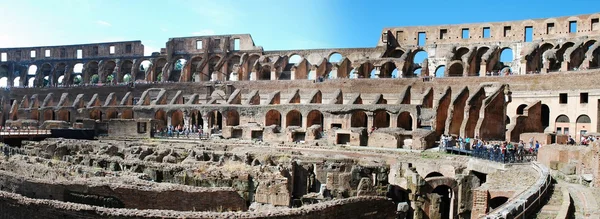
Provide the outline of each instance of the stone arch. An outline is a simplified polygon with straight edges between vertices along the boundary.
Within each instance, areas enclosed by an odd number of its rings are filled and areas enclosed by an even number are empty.
[[[118,111],[116,109],[112,108],[106,110],[106,119],[117,119],[118,117]]]
[[[355,69],[356,77],[359,78],[370,78],[370,74],[374,69],[375,68],[373,64],[369,62],[365,62],[361,64],[358,69]]]
[[[460,48],[455,51],[457,52],[455,52],[453,57],[452,60],[457,60],[461,61],[463,56],[471,51],[470,50],[470,49],[466,47],[460,47]]]
[[[570,121],[569,117],[563,114],[562,114],[558,116],[557,117],[555,120],[555,129],[557,134],[571,134],[567,131],[570,128]],[[564,129],[568,129],[566,130]]]
[[[583,115],[578,116],[578,119],[577,117],[576,123],[591,123],[591,121],[590,117],[585,114],[581,114]]]
[[[490,209],[490,212],[499,207],[505,203],[508,202],[509,198],[504,196],[498,196],[493,198],[492,198],[488,201],[488,205]]]
[[[435,73],[435,77],[440,78],[445,76],[445,67],[447,66],[443,65],[439,65],[436,69],[434,75]]]
[[[153,65],[151,61],[146,59],[140,62],[138,67],[136,67],[136,69],[134,81],[146,81],[147,74],[148,72],[152,72],[151,70]]]
[[[366,128],[368,123],[368,119],[367,115],[364,111],[360,110],[358,110],[351,113],[351,127],[364,127]]]
[[[299,111],[295,110],[290,110],[286,115],[286,127],[295,126],[303,127],[302,126],[302,115]]]
[[[189,124],[193,127],[200,129],[204,126],[204,121],[202,116],[199,110],[191,110],[189,114],[190,119]]]
[[[45,87],[51,85],[53,77],[52,74],[52,65],[48,63],[44,63],[40,69],[38,70],[41,71],[41,78],[39,84],[40,85]]]
[[[89,118],[94,120],[98,120],[102,121],[102,111],[98,109],[93,109],[95,110],[90,111]]]
[[[189,79],[189,81],[193,82],[206,81],[210,80],[210,74],[204,71],[203,57],[199,56],[195,56],[190,59],[189,63],[190,67],[190,71],[184,77]]]
[[[51,109],[45,109],[42,114],[43,116],[43,121],[50,120],[55,120],[55,114],[53,110]]]
[[[8,66],[6,65],[0,65],[0,87],[8,87],[9,85],[9,79],[10,75]]]
[[[405,72],[405,77],[410,77],[421,76],[423,71],[427,76],[428,55],[427,51],[426,51],[422,49],[419,49],[414,51],[411,55],[410,59],[412,64],[408,70],[409,71]]]
[[[343,57],[340,53],[336,52],[333,52],[329,54],[328,58],[328,62],[331,63],[337,63],[341,61],[342,61]]]
[[[293,53],[287,56],[289,57],[288,60],[288,64],[296,64],[300,63],[303,58],[303,57],[296,53]]]
[[[223,125],[223,117],[221,113],[217,110],[213,110],[207,114],[208,120],[208,128],[213,129],[221,130]]]
[[[524,111],[524,110],[527,106],[526,104],[522,104],[518,106],[516,112],[517,115],[523,115]]]
[[[464,70],[462,62],[458,61],[451,64],[449,69],[448,70],[448,74],[446,74],[450,77],[459,77],[463,76],[463,72]]]
[[[240,123],[240,116],[237,110],[232,109],[227,111],[226,112],[226,125],[229,126],[238,126]]]
[[[100,72],[100,78],[103,84],[104,83],[114,83],[116,79],[115,80],[116,75],[113,74],[117,65],[115,61],[111,60],[107,60],[102,64],[101,69],[105,69],[104,70],[103,72]],[[109,79],[112,78],[112,81]]]
[[[175,59],[174,63],[167,79],[167,81],[178,82],[179,82],[181,77],[182,77],[182,72],[186,72],[184,70],[188,60],[182,57],[180,57]]]
[[[320,111],[316,110],[311,110],[307,115],[307,127],[311,127],[313,125],[320,125],[322,129],[324,126],[323,122],[324,120],[323,114]]]
[[[180,110],[175,110],[168,113],[170,114],[171,122],[170,126],[171,125],[174,127],[183,126],[184,124],[184,119],[183,112]]]
[[[426,179],[434,177],[444,177],[444,175],[438,172],[434,171],[429,173],[425,176],[425,180]]]
[[[257,73],[258,79],[259,80],[272,80],[271,75],[271,66],[269,65],[263,65],[259,70]]]
[[[84,74],[83,79],[85,84],[95,84],[99,83],[100,79],[100,77],[98,74],[99,66],[98,62],[94,61],[90,61],[84,64],[83,72],[84,71],[83,76]]]
[[[402,128],[406,130],[413,130],[412,125],[413,127],[413,120],[411,114],[408,112],[403,112],[399,114],[397,120],[397,127]]]
[[[121,63],[118,73],[117,78],[117,82],[133,82],[134,80],[132,73],[133,61],[129,60],[125,60]]]
[[[388,112],[384,110],[376,110],[373,115],[373,126],[377,128],[385,128],[390,127],[390,116]]]
[[[558,50],[556,50],[555,59],[549,60],[550,62],[550,71],[556,71],[560,70],[562,64],[565,60],[564,59],[564,55],[567,49],[574,46],[576,44],[572,42],[565,42],[561,45],[560,45]]]
[[[53,83],[54,85],[65,84],[66,82],[64,79],[67,67],[67,64],[65,63],[60,63],[55,66],[55,68],[53,78],[52,77]]]
[[[225,79],[228,81],[235,81],[240,80],[240,76],[241,76],[239,71],[237,71],[236,65],[239,66],[241,59],[242,58],[238,55],[234,55],[227,59],[227,69],[228,73],[226,75],[227,78]]]
[[[569,59],[570,57],[568,68],[568,70],[578,69],[583,63],[586,57],[585,56],[590,47],[596,43],[596,42],[597,41],[592,39],[579,46],[574,50],[571,53]]]
[[[163,69],[167,62],[166,58],[159,58],[152,64],[153,69],[152,73],[149,78],[148,81],[162,81],[163,79]]]
[[[256,54],[251,54],[253,55],[250,55],[244,65],[244,73],[243,77],[240,77],[244,80],[250,80],[251,78],[251,73],[258,69],[256,69],[254,68],[260,58],[260,55]],[[255,79],[257,78],[252,78]]]
[[[529,72],[541,72],[541,71],[544,66],[544,59],[543,54],[547,51],[554,48],[555,47],[552,43],[546,42],[545,43],[541,45],[538,47],[536,52],[531,57],[527,56],[526,57],[528,62],[526,71]]]
[[[221,71],[221,67],[223,66],[219,65],[219,64],[222,58],[220,55],[214,55],[208,59],[208,64],[207,62],[208,67],[208,71],[207,73],[209,77],[210,80],[223,80],[223,74]]]
[[[134,113],[132,109],[124,109],[122,113],[121,114],[121,118],[124,119],[134,119]]]
[[[155,112],[154,119],[159,121],[157,123],[158,127],[156,128],[160,129],[163,128],[167,126],[167,115],[165,111],[163,110],[158,110]]]
[[[56,112],[57,117],[56,119],[61,121],[70,122],[71,120],[71,115],[69,110],[63,109],[61,109]]]
[[[491,48],[484,46],[482,47],[477,48],[477,52],[473,59],[471,60],[469,68],[469,74],[475,76],[479,76],[483,73],[485,73],[489,71],[486,67],[487,66],[483,66],[484,68],[485,69],[481,69],[485,54],[489,52]]]
[[[458,189],[457,184],[455,180],[449,177],[432,177],[425,180],[429,185],[427,190],[425,190],[426,194],[432,193],[436,194],[440,196],[440,200],[441,202],[439,207],[439,211],[441,214],[441,218],[451,218],[450,212],[457,212],[453,209],[456,209],[458,197],[457,196]]]
[[[395,63],[390,61],[385,63],[381,66],[379,77],[382,78],[392,78],[393,76],[393,72],[398,69]]]
[[[570,120],[567,115],[561,114],[563,115],[559,115],[556,119],[555,122],[560,123],[569,123],[570,121]]]
[[[269,126],[274,125],[281,127],[281,118],[282,120],[281,114],[280,112],[274,109],[270,109],[265,115],[265,126]]]

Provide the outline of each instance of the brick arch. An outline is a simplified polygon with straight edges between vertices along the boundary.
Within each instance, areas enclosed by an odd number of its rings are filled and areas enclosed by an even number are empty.
[[[265,115],[265,126],[267,126],[276,125],[281,127],[282,126],[281,121],[282,117],[280,112],[274,109],[270,109],[272,110],[267,111]]]
[[[406,130],[413,130],[413,117],[410,112],[405,111],[398,114],[397,123],[397,127],[402,128]]]
[[[240,123],[240,116],[236,109],[231,109],[225,112],[226,126],[238,126]]]
[[[324,118],[322,112],[321,112],[318,110],[313,110],[309,112],[306,117],[307,117],[307,127],[309,127],[313,125],[320,125],[322,129],[324,125]]]
[[[286,113],[286,127],[293,126],[297,126],[302,127],[302,114],[297,110],[290,110],[290,111]]]

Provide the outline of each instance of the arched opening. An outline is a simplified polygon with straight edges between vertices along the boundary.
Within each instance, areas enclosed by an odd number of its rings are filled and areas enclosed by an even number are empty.
[[[117,111],[114,109],[110,109],[106,110],[106,119],[117,119],[118,117],[118,111]]]
[[[228,72],[226,80],[229,81],[239,81],[240,79],[240,74],[239,76],[240,71],[239,70],[235,72],[233,71],[236,70],[235,65],[241,66],[240,61],[241,63],[241,57],[237,55],[234,55],[227,61],[228,65],[227,70],[228,68]]]
[[[413,124],[412,117],[409,112],[403,112],[398,115],[397,127],[407,130],[413,130],[412,127],[412,122]]]
[[[379,128],[386,128],[390,126],[390,116],[388,112],[384,110],[378,110],[374,112],[373,125],[374,127]]]
[[[154,70],[151,79],[153,81],[162,81],[163,71],[164,66],[167,64],[167,60],[163,58],[161,58],[157,60],[155,65],[153,65]]]
[[[135,81],[145,81],[147,72],[149,71],[151,66],[151,62],[149,60],[145,60],[141,62],[139,68],[137,69],[138,71],[135,76]]]
[[[222,80],[222,72],[220,72],[220,70],[221,66],[218,66],[219,62],[221,59],[221,57],[219,56],[213,56],[213,57],[209,59],[208,66],[208,72],[207,72],[210,77],[210,79],[211,81]]]
[[[370,73],[369,76],[369,78],[376,78],[377,72],[377,68],[373,68]]]
[[[20,87],[21,85],[20,81],[20,77],[16,77],[13,81],[13,86],[16,87]]]
[[[342,56],[342,55],[336,52],[333,53],[329,56],[328,61],[331,63],[337,63],[341,61],[343,57]]]
[[[176,110],[171,112],[171,125],[176,128],[179,129],[184,126],[183,113],[183,112],[179,110]]]
[[[448,76],[451,77],[462,77],[463,75],[463,67],[462,63],[457,62],[457,63],[452,64],[449,69]]]
[[[498,196],[489,200],[488,204],[490,212],[499,207],[508,201],[508,198],[503,196]]]
[[[203,63],[203,59],[200,57],[193,57],[190,61],[190,72],[191,76],[190,81],[193,82],[207,81],[210,79],[210,75],[204,71]]]
[[[432,173],[428,173],[425,178],[426,179],[434,177],[443,177],[443,174],[442,174],[438,172],[430,172]]]
[[[227,120],[226,122],[227,126],[238,126],[240,121],[239,114],[236,110],[230,110],[226,112],[227,118],[226,116]]]
[[[53,110],[51,109],[47,109],[43,111],[43,119],[44,121],[49,120],[54,120],[55,118],[55,114]]]
[[[121,115],[122,120],[123,119],[132,119],[134,118],[134,114],[133,110],[129,109],[124,109]]]
[[[445,66],[443,65],[441,65],[437,67],[435,72],[435,76],[436,78],[440,78],[444,77],[445,71]]]
[[[292,110],[286,114],[286,127],[295,126],[302,127],[302,116],[300,112],[296,110]]]
[[[28,68],[27,78],[26,79],[27,83],[26,86],[30,87],[34,87],[35,85],[35,78],[37,71],[38,67],[35,65],[30,65]]]
[[[465,47],[462,47],[455,51],[453,58],[451,59],[453,60],[457,60],[462,61],[463,56],[469,52],[471,50]]]
[[[198,110],[192,110],[190,113],[190,124],[194,130],[195,132],[196,130],[197,129],[202,129],[204,124],[204,122],[202,116]]]
[[[50,64],[46,63],[47,64],[43,64],[41,68],[43,82],[42,80],[42,86],[46,87],[51,85],[51,83],[52,67]]]
[[[509,116],[505,116],[505,121],[506,125],[510,124],[510,117]]]
[[[54,72],[55,72],[53,77],[52,80],[53,80],[52,84],[59,85],[65,84],[64,83],[64,77],[66,69],[66,65],[65,63],[61,63],[57,65],[56,66]]]
[[[480,76],[481,73],[488,73],[487,72],[487,68],[488,67],[484,66],[483,72],[482,72],[481,65],[483,56],[490,50],[488,47],[481,47],[477,49],[477,53],[475,57],[472,58],[470,63],[469,75],[474,76]]]
[[[542,125],[544,128],[545,130],[550,124],[550,110],[547,104],[542,104],[541,115],[541,120]]]
[[[8,85],[9,75],[10,77],[8,66],[4,65],[0,66],[0,87],[8,87],[9,83]]]
[[[223,117],[221,113],[218,111],[213,111],[208,114],[208,127],[214,131],[220,131],[222,128],[223,123],[222,122]]]
[[[577,118],[576,123],[577,135],[577,139],[580,139],[581,136],[587,136],[587,133],[590,128],[591,122],[591,121],[590,117],[584,114],[582,114]]]
[[[397,67],[396,67],[395,63],[391,62],[386,62],[388,63],[385,63],[381,66],[379,78],[394,78],[394,71],[398,72],[397,71]],[[397,75],[396,76],[397,78]]]
[[[265,116],[265,126],[270,126],[272,125],[281,126],[281,115],[279,111],[272,109],[267,112]]]
[[[76,63],[73,68],[73,72],[70,78],[71,79],[70,84],[72,84],[77,85],[82,84],[83,80],[82,74],[83,76],[83,70],[84,64],[82,63]]]
[[[355,71],[353,72],[357,75],[354,77],[359,78],[369,78],[370,76],[370,75],[374,69],[374,65],[368,62],[361,64],[359,68]]]
[[[322,129],[323,127],[323,122],[324,118],[322,113],[320,111],[316,110],[313,110],[309,112],[307,116],[307,127],[310,127],[314,125],[320,125]]]
[[[441,214],[441,218],[451,218],[450,214],[452,207],[452,203],[453,193],[451,188],[445,185],[440,185],[435,188],[432,193],[436,194],[440,196],[439,211]]]
[[[354,111],[351,116],[351,127],[367,127],[367,116],[365,112],[363,111]]]
[[[57,120],[68,122],[70,122],[71,121],[70,112],[71,111],[67,110],[62,109],[57,112]]]
[[[517,115],[523,115],[524,111],[524,110],[527,106],[526,104],[522,104],[518,106],[516,112]]]
[[[102,121],[102,112],[99,110],[97,109],[95,109],[90,112],[90,119]]]
[[[570,121],[569,117],[563,114],[558,116],[555,121],[555,129],[557,134],[564,134],[568,135],[570,130],[569,129],[570,125]]]
[[[260,80],[271,80],[271,66],[267,65],[265,65],[261,67],[259,73],[258,71],[259,79]]]
[[[585,59],[586,57],[586,53],[590,48],[596,41],[594,40],[590,40],[588,41],[571,52],[570,57],[570,59],[568,65],[568,70],[579,70],[579,68]]]
[[[412,75],[409,75],[409,77],[418,77],[422,75],[421,70],[427,68],[427,63],[426,61],[428,57],[428,53],[423,50],[419,50],[421,51],[416,52],[413,57],[413,64],[411,70]]]
[[[118,76],[120,77],[118,81],[116,82],[126,82],[124,83],[132,82],[133,80],[132,75],[131,77],[132,71],[133,62],[129,60],[125,60],[121,65],[120,72]],[[127,78],[127,82],[126,80]]]
[[[102,83],[106,83],[111,84],[115,82],[116,74],[115,76],[114,71],[116,67],[116,63],[113,61],[109,61],[105,63],[104,66],[105,71],[100,73],[103,75],[101,75]]]
[[[499,59],[502,64],[502,66],[510,66],[510,63],[512,63],[514,59],[513,49],[507,47],[502,49],[500,55],[500,59]]]
[[[154,120],[158,120],[156,129],[159,130],[165,128],[167,125],[167,115],[165,111],[163,110],[159,110],[155,112]]]
[[[295,64],[299,63],[302,59],[302,57],[301,56],[297,54],[293,54],[293,55],[289,57],[288,62],[288,63],[293,64]],[[252,62],[251,64],[253,64]]]
[[[182,58],[180,59],[179,59],[174,63],[173,70],[170,72],[169,77],[167,80],[167,81],[178,82],[181,76],[181,74],[187,62],[187,60]]]

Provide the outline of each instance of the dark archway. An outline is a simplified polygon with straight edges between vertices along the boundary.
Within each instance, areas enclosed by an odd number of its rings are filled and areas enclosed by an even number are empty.
[[[218,111],[213,111],[208,114],[208,128],[212,129],[216,129],[221,130],[222,128],[223,123],[222,122],[223,117],[221,113]]]
[[[498,196],[489,200],[488,205],[490,209],[490,212],[499,207],[508,201],[508,198],[503,196]]]
[[[406,130],[412,130],[412,123],[413,125],[412,117],[409,112],[403,112],[398,115],[397,123],[397,127],[402,128]]]
[[[265,126],[269,126],[274,125],[281,127],[281,114],[279,111],[272,109],[267,112],[265,116]]]
[[[445,185],[440,185],[435,188],[432,192],[440,196],[440,204],[439,209],[441,216],[441,218],[451,218],[450,215],[452,204],[453,192],[451,188]]]
[[[363,111],[356,111],[352,113],[351,118],[351,127],[367,127],[367,121],[368,121],[366,113]]]
[[[96,120],[100,120],[101,122],[102,118],[102,112],[100,110],[96,109],[90,112],[90,119]]]
[[[544,129],[548,127],[550,124],[550,109],[547,104],[542,104],[541,115],[541,122]]]
[[[291,110],[291,111],[287,113],[286,118],[286,127],[295,126],[302,127],[302,115],[299,111],[295,110]]]
[[[377,128],[385,128],[390,127],[390,116],[388,112],[384,110],[378,110],[374,112],[373,121],[373,126]]]
[[[316,110],[313,110],[309,112],[307,116],[307,127],[311,127],[313,125],[320,125],[322,129],[324,127],[323,122],[324,118],[322,113],[320,111]]]
[[[177,128],[178,126],[182,126],[184,125],[183,112],[180,110],[176,110],[171,112],[171,124],[172,126]]]
[[[438,172],[432,172],[428,174],[427,174],[425,178],[426,179],[434,177],[444,177],[443,174],[442,174]]]
[[[158,120],[157,125],[160,126],[156,128],[160,129],[167,126],[167,117],[166,112],[162,110],[158,110],[155,114],[154,119]]]
[[[523,115],[524,111],[524,110],[527,106],[526,104],[523,104],[519,105],[516,111],[516,114],[519,115]]]
[[[229,126],[238,126],[240,122],[239,113],[235,110],[230,110],[226,112],[226,125]]]
[[[457,62],[457,63],[452,64],[449,69],[448,76],[451,77],[462,77],[463,75],[463,65],[461,63]]]

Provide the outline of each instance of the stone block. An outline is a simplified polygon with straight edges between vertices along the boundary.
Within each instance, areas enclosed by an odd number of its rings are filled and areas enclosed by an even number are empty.
[[[567,175],[572,175],[576,173],[576,165],[574,164],[565,164],[567,165],[563,165],[561,169],[559,170],[563,173]]]

